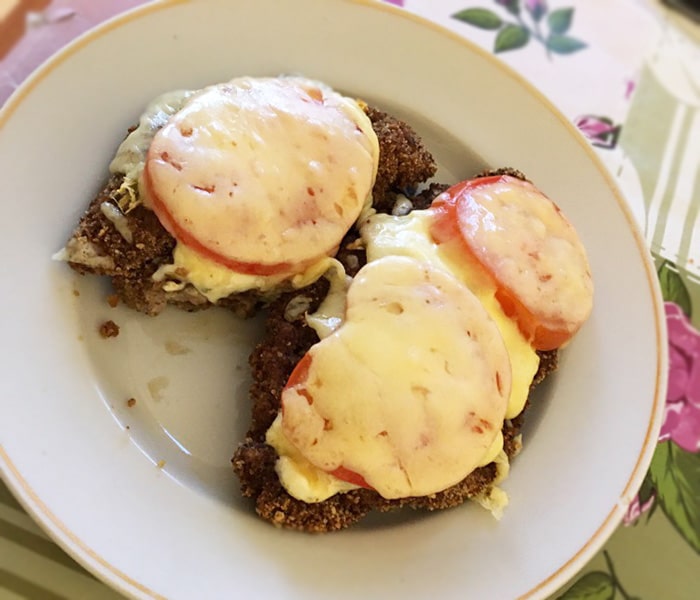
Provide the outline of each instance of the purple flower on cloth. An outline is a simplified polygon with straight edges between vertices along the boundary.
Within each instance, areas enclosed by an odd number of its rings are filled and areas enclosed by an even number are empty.
[[[633,525],[641,516],[652,508],[656,499],[655,495],[650,496],[643,504],[640,499],[638,494],[629,505],[625,514],[623,517],[623,525],[628,526]]]
[[[613,121],[607,117],[592,115],[585,115],[577,117],[574,121],[574,125],[591,141],[594,146],[607,149],[614,149],[617,143],[621,129],[619,125],[614,125]]]
[[[689,320],[676,303],[666,302],[665,307],[667,321],[669,348],[669,380],[665,416],[658,441],[672,440],[676,445],[689,452],[700,452],[700,332],[692,326]]]
[[[396,5],[397,6],[403,7],[404,5],[404,0],[385,0],[385,2]]]
[[[656,468],[667,469],[671,463],[678,470],[678,481],[685,481],[678,457],[685,453],[695,454],[700,452],[700,331],[694,328],[678,303],[666,301],[664,305],[668,332],[669,376],[664,419],[659,436],[659,443],[669,442],[679,449],[669,455],[670,449],[666,448],[665,458],[658,463],[664,466]],[[662,506],[669,503],[668,496],[672,497],[677,505],[680,499],[689,502],[683,494],[696,498],[692,489],[685,489],[682,484],[682,494],[675,487],[675,479],[660,479],[654,472],[654,462],[638,495],[634,498],[623,517],[623,524],[627,526],[635,524],[638,519],[660,501]],[[672,518],[687,511],[671,512]],[[674,457],[675,462],[669,463],[669,456]],[[657,453],[663,449],[659,445]],[[689,514],[698,514],[691,510]],[[685,525],[679,529],[684,530]]]
[[[539,21],[547,12],[548,8],[546,0],[525,0],[525,7],[535,21]]]

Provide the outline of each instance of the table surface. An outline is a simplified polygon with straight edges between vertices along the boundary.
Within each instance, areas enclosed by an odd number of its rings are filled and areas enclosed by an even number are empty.
[[[670,367],[665,419],[651,470],[620,527],[586,567],[552,598],[571,599],[695,600],[700,593],[700,27],[657,0],[417,0],[385,0],[440,23],[489,50],[496,51],[497,33],[485,28],[466,9],[480,8],[531,32],[530,41],[522,47],[498,49],[498,56],[539,88],[586,135],[628,198],[657,266],[667,313]],[[74,598],[104,600],[122,597],[87,573],[52,542],[26,514],[0,480],[0,599],[21,598],[53,599]],[[80,33],[122,11],[141,4],[146,0],[0,0],[0,105],[41,62]],[[559,41],[540,35],[540,27],[560,28]]]

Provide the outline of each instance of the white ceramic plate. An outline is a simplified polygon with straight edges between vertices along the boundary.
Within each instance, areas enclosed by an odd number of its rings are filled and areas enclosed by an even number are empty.
[[[3,213],[0,254],[3,258],[0,465],[4,478],[30,513],[74,557],[107,582],[132,597],[182,599],[232,597],[293,598],[541,598],[556,590],[586,562],[614,529],[648,466],[659,424],[665,385],[664,330],[654,273],[622,198],[587,144],[546,100],[492,57],[453,34],[384,4],[347,0],[199,0],[156,3],[122,17],[86,35],[46,64],[17,92],[0,113],[0,197]],[[275,529],[258,519],[238,495],[228,461],[248,421],[246,355],[259,323],[241,323],[220,311],[189,315],[171,311],[154,320],[106,305],[104,282],[77,276],[49,258],[64,242],[92,194],[102,186],[111,153],[149,98],[172,88],[199,86],[245,74],[274,74],[300,72],[367,99],[411,119],[440,162],[443,182],[468,176],[484,164],[518,166],[565,209],[588,248],[597,289],[593,317],[563,356],[561,370],[541,391],[525,432],[525,448],[505,486],[512,502],[501,523],[471,504],[438,514],[379,518],[344,533],[313,537]],[[109,317],[122,326],[119,338],[104,341],[96,335],[97,324]]]

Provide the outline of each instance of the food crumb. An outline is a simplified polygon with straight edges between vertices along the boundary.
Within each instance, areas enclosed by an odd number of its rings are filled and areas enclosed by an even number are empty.
[[[130,407],[131,407],[135,406],[136,402],[136,399],[132,397],[127,400],[127,406]]]
[[[99,330],[101,337],[106,338],[110,338],[119,336],[120,329],[118,325],[112,320],[107,320],[100,325]]]
[[[115,308],[119,303],[119,298],[116,294],[112,294],[108,296],[107,297],[107,302],[110,307]]]
[[[190,349],[177,341],[173,340],[167,340],[165,343],[165,348],[168,354],[175,356],[176,355],[181,355],[189,353]]]
[[[72,291],[73,295],[76,297],[80,296],[80,291],[74,288]]]
[[[169,383],[169,378],[162,376],[156,377],[147,382],[147,386],[151,396],[155,402],[162,400],[163,395],[163,391],[168,387]]]
[[[126,430],[130,430],[130,426],[128,425],[126,425],[125,428]]]
[[[165,460],[159,460],[157,463],[156,467],[160,469],[164,468],[165,464],[166,464]]]

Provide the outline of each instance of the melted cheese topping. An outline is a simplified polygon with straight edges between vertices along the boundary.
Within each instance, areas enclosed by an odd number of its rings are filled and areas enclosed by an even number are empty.
[[[314,466],[329,473],[341,467],[357,474],[386,499],[436,493],[456,483],[500,451],[502,426],[510,388],[510,367],[507,352],[496,327],[472,292],[448,273],[426,263],[402,257],[386,257],[369,263],[356,275],[348,291],[345,323],[309,351],[311,360],[306,381],[286,388],[282,395],[282,428],[286,439]],[[292,495],[306,495],[304,488]]]
[[[275,448],[279,458],[275,464],[275,469],[281,483],[288,493],[299,500],[309,503],[321,502],[336,494],[359,488],[359,486],[339,479],[331,474],[318,468],[306,459],[287,438],[282,427],[282,416],[280,412],[266,434],[266,443]],[[509,468],[508,458],[503,451],[503,433],[499,431],[489,448],[479,462],[478,467],[484,466],[496,461],[498,472],[496,483],[504,480]],[[475,499],[481,504],[493,512],[496,517],[507,503],[507,496],[494,487],[491,494]]]
[[[289,494],[302,501],[309,503],[320,502],[336,494],[359,488],[357,486],[339,479],[329,473],[318,468],[308,461],[286,437],[282,427],[282,416],[280,412],[266,434],[266,442],[275,449],[279,457],[275,464],[275,469],[280,481]]]
[[[302,271],[291,276],[287,274],[270,275],[266,276],[238,273],[200,255],[183,244],[177,244],[173,253],[173,263],[161,266],[153,276],[154,281],[161,282],[175,290],[185,282],[193,286],[204,296],[213,303],[232,294],[254,289],[264,293],[276,289],[281,284],[286,283],[296,290],[309,285],[321,277],[327,270],[335,268],[336,260],[326,256],[313,263]]]
[[[113,195],[122,213],[126,213],[142,203],[141,199],[143,195],[139,187],[140,178],[144,168],[148,149],[155,135],[195,92],[191,90],[174,90],[161,95],[152,100],[140,117],[138,126],[123,140],[109,166],[110,173],[124,176],[119,189]]]
[[[323,188],[325,196],[319,194],[318,199],[341,197],[338,205],[328,204],[337,217],[337,210],[348,211],[345,219],[353,220],[371,205],[370,191],[376,175],[379,151],[378,141],[367,116],[358,103],[335,92],[323,84],[309,79],[286,77],[265,79],[240,78],[228,83],[197,90],[181,90],[166,93],[153,100],[141,116],[138,127],[125,138],[110,165],[110,172],[124,175],[124,181],[115,196],[121,210],[126,213],[147,198],[142,185],[142,175],[148,151],[157,133],[190,103],[211,101],[211,95],[223,86],[230,88],[276,84],[283,95],[291,89],[319,90],[323,94],[325,120],[307,112],[299,121],[289,116],[285,122],[269,110],[250,102],[244,107],[248,114],[238,123],[237,161],[249,167],[251,194],[256,200],[278,181],[289,187],[294,182],[302,190]],[[330,265],[325,248],[317,253],[318,258],[293,271],[269,275],[240,274],[178,242],[173,254],[173,263],[160,268],[153,276],[168,291],[180,290],[189,283],[212,303],[233,293],[254,289],[264,292],[272,290],[285,282],[298,289],[318,279]],[[237,133],[203,115],[202,128],[210,128],[210,152],[225,151],[226,139]],[[271,216],[266,220],[261,203],[255,202],[253,221],[258,224],[258,233],[246,226],[245,251],[255,247],[255,235],[268,236]],[[313,237],[292,232],[291,228],[281,236],[308,255],[321,243]],[[280,245],[269,244],[262,250],[253,250],[268,259],[275,253],[283,252]],[[320,146],[321,139],[333,165],[312,155],[313,149]],[[262,93],[256,98],[261,104],[270,103],[270,97]],[[231,229],[224,221],[218,220],[214,230]],[[295,102],[286,96],[287,108],[293,115]],[[201,167],[209,174],[212,168],[211,161]],[[304,108],[320,109],[318,105],[304,103]],[[329,134],[329,128],[336,124],[335,138]],[[284,261],[294,257],[288,252],[284,252]],[[317,224],[312,230],[315,235],[321,228]],[[358,161],[358,153],[364,157]]]
[[[334,253],[341,239],[369,202],[378,162],[378,141],[369,119],[357,103],[322,84],[304,78],[245,78],[207,88],[191,97],[155,136],[148,151],[144,175],[150,203],[165,227],[184,242],[237,271],[237,264],[255,265],[255,271],[294,274],[317,258]]]
[[[138,181],[144,168],[147,151],[155,134],[167,123],[171,116],[180,110],[185,103],[195,92],[190,90],[174,90],[161,95],[152,100],[140,117],[138,126],[128,135],[120,145],[109,167],[110,172],[114,174],[123,174],[127,180],[134,182]]]
[[[368,262],[382,257],[395,255],[408,256],[423,261],[453,274],[474,292],[497,325],[511,358],[513,384],[505,418],[513,418],[521,412],[528,397],[530,386],[539,365],[539,357],[522,334],[514,320],[506,316],[495,297],[496,290],[492,281],[475,261],[469,261],[457,244],[436,244],[430,235],[431,211],[414,211],[402,218],[377,213],[366,220],[361,229],[362,237],[366,245]]]
[[[513,418],[521,412],[528,397],[530,386],[539,365],[539,358],[514,321],[506,316],[495,298],[495,288],[493,282],[475,261],[467,262],[465,255],[456,245],[434,243],[429,232],[432,218],[428,211],[414,211],[408,215],[399,217],[379,214],[370,217],[364,222],[361,230],[369,262],[388,256],[405,256],[426,262],[435,267],[454,274],[473,291],[498,327],[510,357],[512,384],[505,418]],[[350,485],[315,467],[285,438],[279,421],[273,425],[268,435],[268,443],[274,446],[282,458],[275,466],[280,480],[289,493],[300,500],[311,502],[326,499]],[[349,281],[341,267],[329,271],[326,275],[330,280],[330,291],[315,313],[306,315],[307,323],[314,328],[321,339],[327,337],[344,324]],[[500,431],[477,466],[483,466],[497,459],[499,471],[499,481],[505,478],[508,470],[508,458],[503,452],[503,439]],[[494,485],[489,495],[475,499],[498,516],[507,504],[507,496]]]
[[[328,292],[318,308],[314,313],[307,313],[305,317],[307,324],[314,329],[321,340],[327,337],[342,325],[345,318],[347,293],[352,280],[345,272],[343,265],[336,260],[334,266],[323,275],[328,279],[330,284]]]
[[[502,449],[492,460],[496,466],[496,477],[491,488],[487,491],[476,496],[472,499],[478,503],[485,509],[489,511],[496,519],[500,519],[509,502],[507,494],[496,485],[507,478],[510,469],[510,465],[508,457]]]

